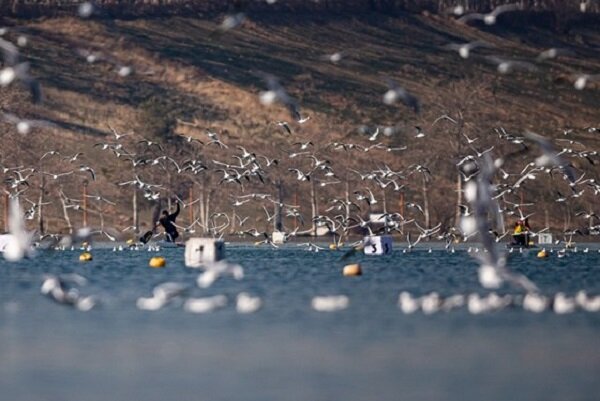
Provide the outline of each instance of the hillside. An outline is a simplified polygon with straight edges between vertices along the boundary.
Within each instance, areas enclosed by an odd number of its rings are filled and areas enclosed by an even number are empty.
[[[596,134],[583,128],[599,126],[600,83],[592,82],[583,91],[573,88],[573,74],[600,72],[600,24],[582,23],[560,33],[530,14],[501,19],[493,26],[459,24],[448,16],[395,12],[321,13],[251,12],[239,27],[222,33],[217,29],[223,17],[172,17],[82,20],[70,15],[39,19],[3,19],[0,24],[9,28],[5,38],[15,40],[25,34],[29,42],[20,51],[31,63],[31,73],[41,81],[45,101],[41,105],[33,105],[26,90],[14,85],[0,89],[0,110],[53,124],[22,135],[5,119],[2,129],[1,164],[5,167],[24,165],[38,168],[23,196],[37,202],[43,176],[46,200],[53,203],[43,207],[47,229],[52,232],[65,229],[59,189],[69,197],[81,199],[82,183],[89,175],[76,169],[75,173],[57,179],[40,173],[69,171],[81,165],[93,166],[98,180],[89,183],[88,194],[101,194],[116,206],[91,199],[89,208],[105,215],[103,224],[121,229],[132,224],[131,187],[116,184],[133,178],[136,173],[145,180],[168,188],[161,193],[163,199],[177,195],[187,200],[191,186],[194,200],[201,196],[205,213],[227,212],[230,216],[234,207],[230,197],[254,192],[277,194],[276,182],[282,181],[283,203],[298,203],[305,221],[311,219],[310,184],[296,180],[288,168],[299,168],[302,172],[311,168],[311,158],[289,158],[282,150],[291,150],[293,142],[311,141],[318,159],[327,158],[341,183],[318,187],[319,212],[323,213],[333,196],[344,197],[344,182],[349,181],[350,192],[370,187],[379,199],[384,200],[388,212],[397,210],[422,222],[424,216],[399,204],[402,195],[405,202],[425,203],[420,174],[413,173],[400,183],[406,185],[402,193],[360,180],[350,169],[367,172],[385,165],[398,172],[416,163],[427,166],[432,172],[427,189],[431,224],[453,225],[456,213],[456,162],[471,152],[462,135],[480,138],[473,144],[480,151],[494,145],[495,156],[510,151],[514,145],[499,141],[494,129],[501,127],[517,135],[527,129],[557,139],[566,128],[576,128],[569,138],[597,150]],[[564,182],[541,176],[528,183],[510,201],[537,202],[523,211],[538,213],[533,219],[538,227],[547,219],[556,230],[582,223],[566,221],[577,211],[594,209],[595,197],[590,189],[567,209],[554,201],[557,191],[569,191]],[[264,184],[254,176],[241,187],[237,183],[220,183],[213,160],[235,164],[240,145],[250,152],[281,160],[279,165],[266,169]],[[128,152],[155,158],[165,153],[180,163],[189,158],[200,158],[209,169],[198,174],[177,173],[175,166],[166,161],[136,169],[124,158],[92,145],[116,140],[108,126],[135,134],[119,141]],[[305,124],[295,123],[282,105],[262,106],[258,94],[267,88],[261,76],[267,73],[277,76],[285,90],[298,101],[303,116],[311,116]],[[389,77],[420,98],[421,112],[418,114],[401,103],[386,105],[381,100]],[[484,56],[496,55],[535,63],[536,71],[518,71],[504,75]],[[237,215],[252,216],[246,227],[266,228],[265,214],[257,200],[236,208]],[[473,50],[473,55],[464,60],[444,45],[475,40],[485,41],[490,46]],[[336,151],[333,142],[355,143],[366,146],[381,142],[392,148],[407,146],[407,150]],[[217,133],[228,149],[188,142],[181,135],[188,135],[208,143],[206,128]],[[569,55],[536,63],[535,57],[549,47],[569,48]],[[586,171],[587,177],[596,177],[598,159],[572,158],[576,167]],[[63,156],[84,153],[73,163],[48,155],[40,166],[39,158],[47,151],[57,149]],[[138,195],[142,221],[147,223],[154,203]],[[505,167],[509,173],[519,173],[538,151],[534,149],[515,165]],[[462,129],[446,121],[431,125],[443,113],[457,119],[462,115]],[[200,213],[200,202],[184,211],[182,224]],[[379,127],[389,127],[390,136],[380,135],[375,143],[367,139]],[[165,151],[137,142],[143,138],[161,141]],[[73,225],[81,225],[82,211],[68,210]],[[273,122],[288,120],[292,131],[291,135]],[[323,57],[334,52],[341,52],[341,60],[334,63]],[[315,172],[313,183],[334,181]],[[415,126],[423,128],[425,138],[417,138]],[[125,66],[133,68],[132,74],[117,73]],[[88,218],[99,225],[100,217],[95,212]],[[294,227],[291,217],[285,220],[287,227]],[[381,212],[382,200],[372,210]],[[97,60],[91,63],[85,61],[92,54]]]

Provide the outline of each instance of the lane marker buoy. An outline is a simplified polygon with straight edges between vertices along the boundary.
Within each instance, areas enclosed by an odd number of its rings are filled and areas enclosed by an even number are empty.
[[[164,257],[158,256],[154,256],[156,257],[152,257],[149,262],[149,266],[153,268],[160,268],[165,267],[166,263],[166,259]]]
[[[356,263],[357,264],[351,264],[344,266],[343,271],[343,275],[346,276],[357,276],[362,275],[362,270],[360,264]]]

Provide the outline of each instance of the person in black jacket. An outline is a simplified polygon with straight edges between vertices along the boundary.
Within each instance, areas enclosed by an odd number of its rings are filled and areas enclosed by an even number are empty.
[[[162,210],[162,216],[159,220],[156,226],[162,225],[165,231],[168,242],[174,242],[179,236],[176,226],[172,223],[174,223],[177,217],[180,212],[180,206],[179,202],[176,202],[176,211],[170,215],[167,210]]]

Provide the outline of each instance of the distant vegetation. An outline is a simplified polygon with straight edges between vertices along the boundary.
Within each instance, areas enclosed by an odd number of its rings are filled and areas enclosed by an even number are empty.
[[[0,164],[4,167],[27,165],[51,173],[76,172],[54,180],[51,175],[32,175],[25,197],[33,201],[43,199],[53,204],[44,206],[47,228],[54,231],[64,227],[66,218],[58,196],[81,199],[81,183],[90,176],[77,169],[83,164],[96,168],[97,180],[86,189],[110,199],[116,206],[90,200],[90,208],[102,208],[106,221],[95,215],[88,219],[121,228],[132,224],[132,187],[116,185],[138,174],[149,183],[167,185],[171,196],[202,198],[182,215],[182,222],[217,211],[232,214],[235,197],[253,192],[279,194],[287,204],[298,204],[308,226],[311,218],[310,183],[298,181],[288,168],[309,169],[311,158],[288,158],[286,152],[299,149],[295,142],[313,141],[311,150],[319,160],[326,158],[350,189],[364,191],[368,184],[349,169],[365,172],[387,165],[396,172],[424,165],[433,172],[430,179],[415,173],[398,183],[407,184],[402,192],[371,185],[380,202],[371,209],[375,212],[404,210],[408,218],[424,218],[401,202],[428,204],[429,223],[450,227],[457,222],[457,162],[470,151],[463,137],[480,138],[473,145],[479,152],[496,144],[498,155],[511,150],[512,144],[497,145],[499,126],[517,136],[527,128],[550,137],[564,139],[563,130],[573,129],[572,138],[592,145],[599,135],[585,128],[598,126],[599,83],[593,80],[583,92],[573,88],[574,74],[600,72],[600,24],[593,23],[594,4],[585,14],[577,12],[579,1],[536,1],[535,12],[516,12],[501,18],[496,26],[460,24],[444,13],[457,1],[278,1],[272,6],[263,1],[232,2],[220,1],[97,1],[100,11],[90,19],[76,18],[76,2],[0,1],[0,25],[9,27],[4,39],[16,42],[24,34],[28,43],[20,49],[23,59],[31,63],[31,72],[43,85],[45,103],[32,106],[27,92],[19,84],[0,89],[0,111],[27,118],[51,121],[53,127],[36,129],[29,135],[19,135],[8,118],[0,121]],[[570,190],[551,178],[539,177],[510,200],[537,202],[533,224],[561,229],[573,226],[576,211],[595,209],[596,197],[589,189],[567,209],[553,200]],[[241,189],[237,183],[220,183],[223,172],[215,173],[212,160],[235,164],[234,155],[242,153],[237,146],[281,162],[271,167],[263,185],[255,176]],[[311,121],[301,125],[292,121],[285,107],[260,105],[258,94],[266,88],[260,73],[273,73]],[[132,161],[93,144],[117,142],[108,124],[122,133],[134,133],[119,140],[128,152],[155,159],[164,152],[140,144],[143,138],[161,141],[166,157],[154,165],[133,167]],[[421,99],[421,114],[401,105],[385,105],[382,100],[390,77]],[[518,71],[503,76],[489,57],[497,55],[536,64],[536,71]],[[331,143],[358,144],[366,148],[380,141],[390,147],[408,146],[408,151],[334,151]],[[268,223],[258,202],[235,208],[237,215],[250,215],[249,224],[264,229]],[[344,185],[317,187],[317,212],[324,213],[333,198],[345,190]],[[223,14],[243,10],[248,17],[235,29],[219,34]],[[474,49],[470,58],[464,59],[446,45],[482,40],[491,46]],[[201,159],[212,167],[210,171],[180,174],[175,171],[187,159]],[[600,157],[592,155],[592,162],[579,158],[572,159],[578,169],[597,179],[594,167],[600,164]],[[541,51],[552,47],[567,48],[572,55],[536,62]],[[141,191],[138,200],[143,222],[148,222],[154,203],[143,198]],[[503,1],[469,1],[469,10],[488,11]],[[217,133],[228,149],[208,144],[207,130]],[[510,174],[520,173],[526,161],[525,157],[504,168]],[[391,129],[391,136],[380,135],[375,142],[367,139],[378,127]],[[460,120],[461,124],[433,123],[443,113]],[[74,225],[81,224],[81,210],[67,209]],[[292,136],[275,123],[280,120],[290,121]],[[117,72],[121,65],[133,66],[131,75],[122,76]],[[50,149],[60,151],[62,156],[47,156],[42,163],[38,159]],[[1,179],[14,179],[14,173],[0,169]],[[85,153],[72,163],[63,159],[78,152]],[[339,63],[326,58],[335,52],[342,54]],[[426,138],[417,139],[415,125],[423,129]],[[533,9],[532,2],[522,2],[527,10]],[[567,17],[579,23],[563,24]],[[363,204],[362,217],[370,209]]]
[[[583,2],[587,13],[600,13],[600,3],[592,0],[468,0],[461,1],[439,0],[279,0],[270,5],[264,0],[171,0],[156,1],[140,0],[95,0],[94,4],[103,10],[105,17],[140,17],[178,15],[189,16],[190,12],[207,14],[222,13],[234,10],[242,10],[252,12],[267,11],[288,11],[299,12],[306,11],[353,12],[362,11],[395,12],[403,11],[418,12],[425,11],[443,13],[458,5],[464,5],[468,11],[486,12],[502,4],[518,4],[525,11],[544,11],[553,13],[557,18],[564,18],[569,13],[580,11]],[[25,17],[36,16],[51,16],[74,10],[81,1],[48,0],[44,1],[8,0],[0,0],[0,10],[5,15]]]

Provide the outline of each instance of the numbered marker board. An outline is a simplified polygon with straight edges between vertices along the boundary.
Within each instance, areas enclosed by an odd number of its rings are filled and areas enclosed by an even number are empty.
[[[383,255],[391,253],[392,249],[392,236],[368,236],[364,238],[364,253],[367,255]]]

